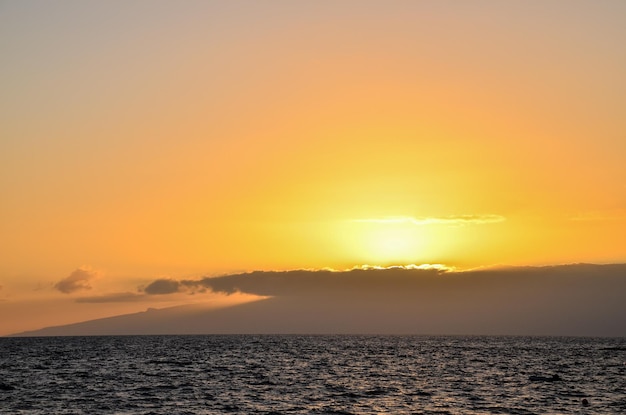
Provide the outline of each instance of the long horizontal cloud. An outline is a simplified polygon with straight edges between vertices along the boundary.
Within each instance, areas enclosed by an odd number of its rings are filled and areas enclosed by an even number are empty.
[[[480,297],[484,294],[515,296],[515,290],[539,297],[549,291],[556,294],[585,286],[577,295],[581,296],[607,286],[601,284],[615,284],[614,289],[626,290],[626,264],[600,265],[576,264],[570,265],[543,267],[516,267],[459,272],[436,267],[423,269],[419,268],[359,269],[337,272],[322,270],[318,271],[300,270],[279,272],[275,271],[259,271],[193,280],[157,280],[143,289],[148,294],[168,294],[178,292],[205,290],[227,294],[239,292],[264,296],[308,298],[318,298],[372,296],[404,297],[432,292],[461,296],[475,294]],[[501,291],[507,286],[514,291]]]
[[[492,214],[487,215],[458,215],[439,217],[392,217],[379,218],[359,219],[354,220],[354,222],[391,224],[398,223],[403,223],[412,224],[417,226],[434,225],[444,225],[457,226],[466,225],[485,224],[502,222],[506,220],[504,216]]]
[[[130,302],[139,301],[146,298],[144,294],[140,294],[129,292],[125,292],[121,293],[114,293],[96,296],[84,297],[80,297],[75,300],[78,303],[107,303]]]
[[[231,294],[238,292],[266,296],[297,296],[320,295],[335,295],[341,293],[361,291],[379,291],[381,287],[380,282],[385,281],[381,288],[400,288],[410,282],[412,278],[418,276],[423,278],[435,277],[447,270],[438,266],[420,267],[368,268],[357,268],[347,271],[316,270],[268,271],[256,271],[248,273],[235,274],[218,277],[208,277],[197,280],[185,280],[157,279],[143,289],[146,294],[156,295],[209,290],[220,293]]]

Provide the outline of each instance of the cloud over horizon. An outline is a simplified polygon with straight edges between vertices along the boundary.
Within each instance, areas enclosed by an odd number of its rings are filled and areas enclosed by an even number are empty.
[[[89,267],[80,267],[75,270],[68,276],[55,284],[54,288],[63,293],[68,294],[78,291],[92,289],[90,281],[100,275],[99,271],[94,270]]]
[[[447,271],[438,267],[420,268],[395,268],[357,268],[346,271],[318,270],[264,271],[255,271],[247,273],[225,275],[220,277],[207,277],[196,280],[186,280],[157,279],[144,288],[145,293],[151,295],[158,295],[211,290],[216,293],[229,294],[242,293],[263,296],[315,296],[324,295],[328,296],[343,295],[349,292],[366,292],[400,288],[413,276],[432,277]]]
[[[228,295],[238,293],[277,297],[317,298],[368,296],[406,297],[413,295],[420,297],[429,291],[453,296],[458,295],[461,300],[474,295],[481,297],[485,294],[500,290],[504,287],[518,287],[513,291],[505,291],[505,295],[514,297],[521,292],[534,293],[535,298],[558,296],[577,288],[577,284],[589,285],[589,289],[576,295],[590,294],[602,289],[604,284],[615,284],[626,289],[626,264],[597,265],[591,264],[573,264],[556,266],[491,268],[460,271],[439,266],[374,268],[367,267],[341,271],[319,270],[259,271],[190,280],[157,279],[143,289],[147,295],[162,295],[184,292],[211,291]]]

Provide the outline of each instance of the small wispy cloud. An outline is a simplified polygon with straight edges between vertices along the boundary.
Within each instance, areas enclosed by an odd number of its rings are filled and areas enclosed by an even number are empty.
[[[89,267],[80,267],[72,272],[70,275],[56,283],[54,288],[63,293],[67,294],[82,290],[88,290],[92,288],[90,282],[93,279],[99,276],[101,274],[96,270],[94,270]]]
[[[404,216],[377,218],[359,219],[353,220],[353,222],[391,224],[399,224],[403,223],[417,225],[415,226],[438,225],[458,226],[469,225],[486,224],[502,222],[506,220],[504,216],[492,214],[486,215],[457,215],[437,217],[410,217]]]
[[[130,292],[123,292],[121,293],[114,293],[97,296],[87,297],[81,297],[74,300],[78,303],[108,303],[131,302],[138,301],[146,298],[144,295]]]
[[[609,211],[601,211],[583,212],[573,216],[569,217],[569,220],[577,222],[589,222],[608,221],[612,221],[621,220],[626,218],[626,210],[611,210]]]
[[[147,286],[143,290],[146,294],[153,295],[157,295],[170,294],[175,293],[180,291],[183,286],[179,281],[171,279],[166,279],[162,278],[154,281]]]

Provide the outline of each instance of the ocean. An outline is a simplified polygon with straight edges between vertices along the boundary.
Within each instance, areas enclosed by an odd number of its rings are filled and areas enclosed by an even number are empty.
[[[131,336],[0,338],[0,414],[367,414],[626,414],[626,338],[513,337],[465,336],[372,336],[231,335],[203,335],[199,336]]]

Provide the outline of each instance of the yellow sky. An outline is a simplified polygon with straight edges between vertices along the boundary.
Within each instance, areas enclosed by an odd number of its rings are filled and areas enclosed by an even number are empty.
[[[463,268],[495,264],[537,264],[626,261],[626,24],[626,4],[620,1],[474,2],[407,1],[269,2],[214,1],[62,2],[7,1],[0,3],[0,249],[0,307],[8,312],[26,301],[74,301],[72,296],[132,291],[159,276],[186,277],[256,269],[347,268],[358,265],[442,263]],[[53,287],[77,269],[97,270],[99,277],[90,282],[91,289],[65,295]],[[97,315],[121,311],[110,304]]]

